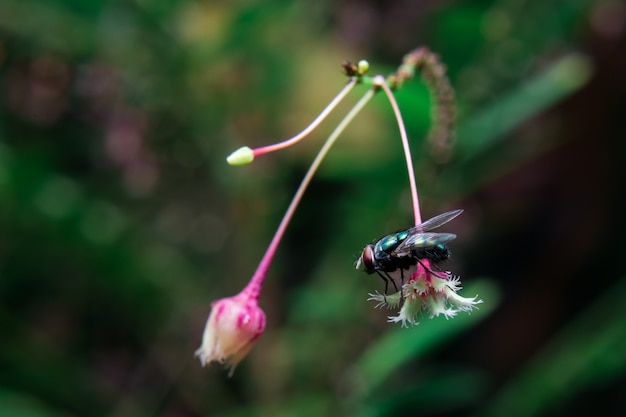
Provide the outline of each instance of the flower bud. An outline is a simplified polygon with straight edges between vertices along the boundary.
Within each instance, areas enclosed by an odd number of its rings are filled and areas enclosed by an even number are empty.
[[[357,63],[358,73],[360,75],[364,75],[369,69],[369,62],[366,60],[361,60]]]
[[[244,146],[235,151],[227,157],[227,162],[231,165],[245,165],[251,163],[254,159],[254,153],[252,149],[246,146]]]
[[[229,378],[233,374],[235,367],[247,354],[264,331],[266,321],[264,311],[258,306],[256,298],[251,298],[245,290],[233,297],[224,298],[213,302],[211,312],[206,323],[201,346],[195,353],[204,367],[207,363],[216,362],[225,364],[229,370]]]

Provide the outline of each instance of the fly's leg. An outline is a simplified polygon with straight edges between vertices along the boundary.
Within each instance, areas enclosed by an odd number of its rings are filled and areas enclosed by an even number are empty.
[[[386,294],[388,289],[389,280],[379,271],[378,270],[376,271],[379,276],[385,283],[385,289],[383,294]]]
[[[385,295],[388,291],[388,285],[390,281],[391,281],[396,291],[398,291],[397,285],[396,285],[395,281],[391,278],[387,272],[378,270],[377,269],[377,273],[385,283],[385,289],[384,293]]]
[[[386,277],[389,282],[390,280],[393,285],[396,292],[398,292],[399,291],[395,281],[386,271],[383,271],[383,273]],[[387,287],[386,290],[385,292],[387,292]]]
[[[422,261],[418,259],[417,262],[427,271],[434,276],[440,278],[442,278],[440,274],[444,273],[442,272],[437,273],[439,272],[434,271],[429,267],[428,267],[421,262]],[[447,273],[446,275],[448,275]]]

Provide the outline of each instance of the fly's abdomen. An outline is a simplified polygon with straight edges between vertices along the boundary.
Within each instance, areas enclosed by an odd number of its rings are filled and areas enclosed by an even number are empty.
[[[412,252],[411,256],[416,259],[428,259],[434,263],[438,263],[443,262],[449,259],[451,255],[450,251],[445,244],[439,244],[432,247],[424,248],[420,249],[416,249]]]

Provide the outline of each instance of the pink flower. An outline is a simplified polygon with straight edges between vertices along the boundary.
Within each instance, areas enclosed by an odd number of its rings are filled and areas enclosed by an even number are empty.
[[[387,296],[378,293],[370,295],[369,300],[378,301],[377,307],[387,306],[389,308],[396,308],[403,298],[403,303],[398,316],[389,316],[388,321],[395,323],[401,322],[403,327],[408,327],[407,323],[417,326],[416,316],[423,311],[429,312],[430,318],[443,314],[447,318],[452,318],[460,311],[470,312],[478,304],[483,300],[476,300],[476,297],[470,298],[462,297],[456,293],[461,287],[459,278],[453,276],[448,272],[433,271],[430,267],[430,262],[426,259],[421,259],[416,266],[416,270],[402,287],[400,292]]]
[[[226,365],[229,369],[229,378],[233,374],[235,367],[249,352],[258,338],[262,335],[265,327],[266,319],[263,310],[258,306],[257,297],[249,291],[247,286],[242,292],[235,296],[221,299],[213,302],[211,312],[206,323],[201,346],[194,354],[200,359],[203,366],[212,362],[218,362]]]

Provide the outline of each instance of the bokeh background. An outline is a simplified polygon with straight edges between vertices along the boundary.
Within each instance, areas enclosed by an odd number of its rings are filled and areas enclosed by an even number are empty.
[[[626,416],[626,286],[624,261],[626,150],[626,4],[617,0],[373,1],[2,0],[0,11],[0,416],[486,416]],[[466,211],[445,229],[458,235],[448,268],[463,277],[463,295],[483,298],[480,310],[451,320],[423,318],[419,327],[405,329],[386,323],[388,311],[375,310],[366,293],[382,289],[382,281],[353,268],[362,246],[383,235],[411,224],[410,195],[397,127],[388,103],[379,94],[332,149],[301,204],[271,267],[260,302],[269,319],[266,332],[230,380],[219,366],[201,368],[194,356],[212,300],[237,293],[252,275],[295,189],[324,138],[366,88],[360,86],[307,141],[243,167],[229,167],[223,158],[241,145],[260,146],[288,138],[306,126],[345,83],[340,62],[368,58],[372,73],[391,73],[408,50],[424,45],[439,54],[456,89],[459,115],[454,154],[446,163],[433,159],[424,141],[430,125],[430,95],[419,79],[406,84],[397,95],[411,137],[424,218],[458,207]]]

